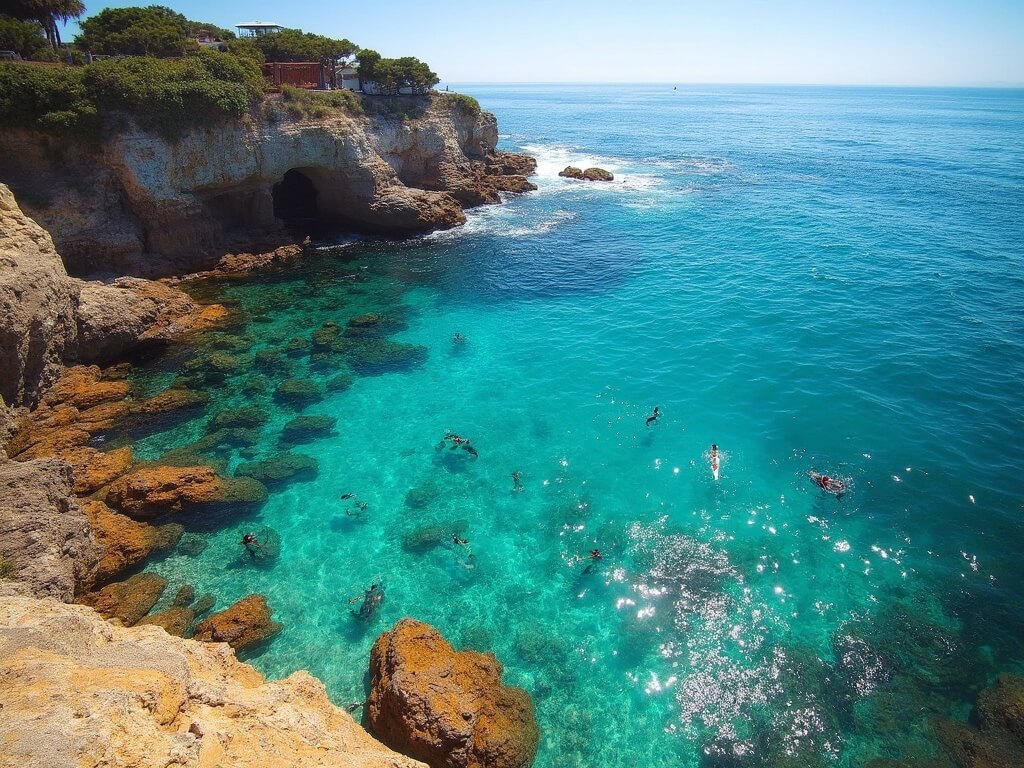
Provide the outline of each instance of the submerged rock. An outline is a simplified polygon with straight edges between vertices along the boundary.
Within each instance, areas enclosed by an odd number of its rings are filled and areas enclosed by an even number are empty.
[[[338,339],[341,333],[341,327],[335,322],[329,321],[324,323],[321,327],[312,333],[312,345],[315,350],[323,351],[329,349],[334,342]]]
[[[281,438],[282,442],[294,444],[302,443],[328,436],[333,433],[337,421],[335,417],[319,415],[304,415],[295,418],[286,423],[282,431]]]
[[[370,656],[370,691],[366,713],[374,732],[388,745],[438,768],[525,768],[531,764],[540,738],[532,701],[527,691],[501,684],[502,666],[493,655],[467,651],[456,652],[434,628],[412,619],[403,619],[375,642]]]
[[[254,357],[254,364],[259,370],[267,372],[286,373],[290,373],[293,366],[292,362],[281,350],[267,348],[258,351]]]
[[[234,472],[238,476],[253,478],[268,486],[272,486],[296,479],[309,480],[315,478],[318,470],[318,461],[307,455],[288,453],[279,453],[265,460],[240,465]]]
[[[93,536],[101,553],[99,561],[90,579],[91,585],[102,585],[140,565],[153,554],[170,550],[177,544],[183,533],[183,526],[174,523],[158,526],[136,521],[126,516],[114,512],[102,502],[93,499],[83,501],[82,506],[88,519]]]
[[[353,377],[347,374],[338,374],[327,382],[326,386],[328,391],[337,393],[345,391],[351,387],[354,382]]]
[[[311,342],[303,337],[294,337],[289,341],[285,347],[286,353],[293,356],[299,356],[308,353],[311,346]]]
[[[386,339],[374,339],[358,345],[349,352],[349,358],[352,366],[360,375],[369,375],[406,370],[419,366],[427,359],[428,351],[424,346],[391,341]]]
[[[463,534],[468,528],[468,520],[461,519],[448,523],[431,525],[420,528],[408,533],[403,536],[403,549],[409,552],[420,554],[427,552],[437,547],[451,542],[453,534]]]
[[[109,584],[97,592],[87,593],[81,601],[92,607],[105,618],[117,618],[124,626],[132,626],[145,616],[155,604],[166,587],[167,581],[164,577],[151,573],[140,573],[124,581]]]
[[[192,606],[196,616],[201,616],[213,608],[216,603],[216,599],[213,594],[207,593],[198,598]]]
[[[268,421],[269,417],[263,409],[255,407],[244,407],[233,409],[226,409],[217,413],[210,423],[210,427],[215,430],[239,427],[253,428],[262,426]]]
[[[282,624],[272,621],[271,612],[264,597],[256,593],[239,601],[224,611],[213,614],[196,625],[193,638],[205,642],[225,642],[238,651],[264,642],[274,636],[283,628]]]
[[[195,598],[195,588],[190,584],[185,584],[177,592],[173,601],[174,606],[182,607],[190,605]]]
[[[281,382],[275,390],[274,396],[277,401],[287,404],[297,409],[301,409],[321,400],[325,396],[322,390],[316,382],[306,379],[291,378]]]
[[[168,634],[178,637],[186,637],[195,618],[195,612],[187,606],[179,606],[175,605],[161,611],[145,616],[136,623],[140,625],[154,625],[163,628]]]
[[[583,178],[588,181],[604,181],[609,182],[614,180],[614,175],[606,170],[600,168],[592,167],[583,171]]]
[[[422,509],[429,505],[434,499],[438,497],[441,491],[439,486],[432,481],[428,481],[409,490],[406,495],[404,502],[406,506],[412,509]]]
[[[194,533],[185,533],[178,542],[177,552],[182,555],[193,557],[200,555],[208,546],[206,539],[199,535]]]
[[[154,415],[202,407],[208,403],[210,397],[204,392],[179,387],[169,389],[153,397],[139,401],[135,401],[130,404],[130,413],[137,414]]]
[[[568,166],[557,174],[561,177],[576,179],[582,180],[584,178],[582,169],[572,166]]]

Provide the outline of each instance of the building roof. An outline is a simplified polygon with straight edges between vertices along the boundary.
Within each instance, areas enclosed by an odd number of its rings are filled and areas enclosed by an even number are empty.
[[[284,28],[280,24],[268,22],[257,21],[255,22],[244,22],[236,24],[236,28]]]

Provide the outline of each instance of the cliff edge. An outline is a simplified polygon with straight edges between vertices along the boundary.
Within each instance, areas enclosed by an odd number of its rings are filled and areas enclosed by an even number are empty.
[[[62,768],[73,765],[160,766],[299,768],[306,766],[425,768],[423,763],[401,756],[374,740],[345,712],[329,703],[322,683],[303,671],[269,684],[255,669],[237,661],[229,645],[181,640],[154,626],[121,628],[104,621],[91,608],[26,598],[0,599],[0,686],[4,690],[3,717],[0,721],[0,766]]]
[[[499,191],[523,192],[534,188],[525,178],[536,166],[531,157],[496,152],[497,124],[491,113],[468,111],[442,94],[368,102],[376,111],[360,113],[340,111],[325,117],[296,118],[271,99],[258,117],[217,123],[187,132],[174,140],[130,126],[94,140],[59,138],[21,129],[0,133],[0,178],[16,190],[26,211],[50,233],[71,275],[117,274],[156,277],[203,270],[229,249],[294,241],[294,223],[316,223],[352,231],[398,235],[453,227],[465,222],[464,207],[499,201]]]

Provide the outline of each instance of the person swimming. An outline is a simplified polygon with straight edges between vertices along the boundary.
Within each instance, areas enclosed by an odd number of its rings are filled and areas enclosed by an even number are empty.
[[[599,549],[595,548],[591,550],[589,557],[590,563],[583,569],[583,574],[590,574],[602,560],[602,555]]]
[[[256,559],[256,550],[263,546],[258,541],[255,532],[250,532],[243,535],[241,542],[252,559]]]
[[[831,477],[827,475],[818,473],[813,469],[808,472],[808,475],[813,482],[824,491],[839,497],[843,495],[847,490],[845,482],[839,479]]]
[[[375,582],[361,595],[350,599],[348,603],[352,603],[362,600],[358,612],[352,612],[359,618],[365,620],[370,620],[375,616],[381,605],[384,599],[385,593],[384,588],[382,583]]]
[[[339,497],[343,500],[350,500],[351,506],[346,507],[345,512],[346,515],[355,519],[361,519],[365,518],[369,503],[360,501],[356,493],[344,493]]]
[[[521,471],[517,470],[512,472],[512,478],[514,483],[513,492],[522,492],[524,488],[521,479],[522,475]]]
[[[647,427],[651,425],[651,424],[656,422],[661,415],[660,411],[658,406],[655,406],[652,415],[647,418],[645,423]]]
[[[475,457],[479,457],[476,449],[471,444],[469,439],[460,436],[452,432],[447,432],[437,447],[439,451],[449,440],[452,444],[450,450],[455,450],[461,448]]]
[[[463,344],[467,342],[467,338],[459,332],[456,332],[452,338],[452,342],[458,344]]]
[[[715,479],[718,479],[718,475],[720,467],[720,458],[717,444],[712,444],[710,456],[710,465]]]

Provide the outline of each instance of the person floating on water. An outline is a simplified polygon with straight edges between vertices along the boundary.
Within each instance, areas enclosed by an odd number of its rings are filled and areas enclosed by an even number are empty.
[[[450,450],[455,450],[460,447],[475,457],[479,457],[477,451],[471,444],[469,438],[464,438],[449,431],[438,445],[439,450],[445,443],[450,440],[452,444]]]
[[[256,559],[256,550],[263,546],[258,541],[254,532],[250,532],[243,535],[241,542],[252,559]]]
[[[343,500],[349,500],[352,506],[346,507],[345,514],[355,519],[361,519],[365,518],[368,507],[368,503],[359,501],[357,494],[351,493],[344,493],[339,497]]]
[[[467,342],[467,338],[459,332],[456,332],[452,338],[452,342],[456,344],[463,344]]]
[[[652,414],[646,420],[646,426],[649,426],[657,421],[661,414],[658,406],[655,406]]]
[[[367,620],[371,619],[375,616],[383,601],[385,594],[383,584],[375,581],[362,595],[354,597],[349,600],[349,604],[362,600],[359,610],[354,614],[362,619]]]
[[[602,555],[599,549],[596,548],[591,550],[589,557],[590,563],[583,569],[583,574],[590,574],[602,560]]]
[[[834,495],[838,498],[842,496],[847,490],[845,482],[839,479],[818,473],[813,469],[808,472],[808,475],[813,482],[824,491]]]
[[[720,466],[720,458],[717,444],[712,444],[710,456],[710,464],[713,475],[716,480],[718,479]]]
[[[513,492],[522,492],[524,488],[521,479],[522,473],[518,470],[512,472],[512,477],[514,484]]]

